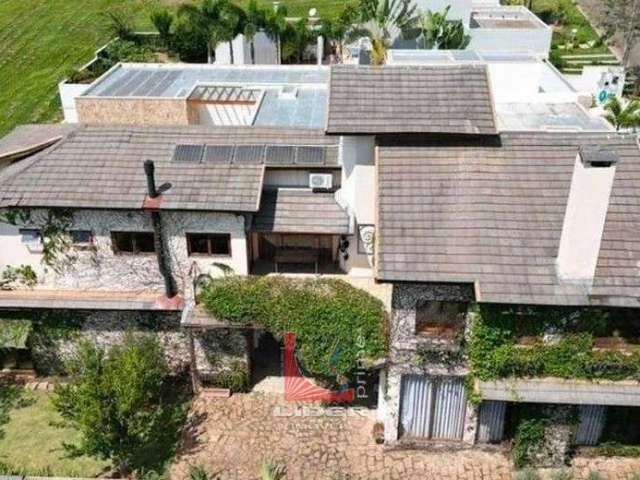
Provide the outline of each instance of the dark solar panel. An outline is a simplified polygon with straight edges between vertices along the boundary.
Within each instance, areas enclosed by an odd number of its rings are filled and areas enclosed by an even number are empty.
[[[232,145],[206,145],[203,160],[207,163],[226,164],[230,164],[233,158],[234,148]]]
[[[266,152],[266,157],[265,161],[266,165],[293,165],[295,160],[295,147],[291,146],[268,146]]]
[[[265,145],[244,145],[242,146],[236,146],[235,150],[234,161],[235,164],[260,164],[263,162],[265,147]]]
[[[325,161],[326,151],[324,147],[298,147],[297,154],[296,164],[303,165],[324,165]]]
[[[184,144],[182,145],[176,145],[173,157],[173,162],[179,162],[200,163],[202,158],[204,149],[204,145]]]

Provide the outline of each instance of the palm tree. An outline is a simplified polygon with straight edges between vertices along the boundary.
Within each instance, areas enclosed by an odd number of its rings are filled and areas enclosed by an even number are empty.
[[[463,25],[461,21],[451,21],[446,18],[450,9],[448,5],[442,13],[438,12],[427,11],[420,19],[419,28],[422,34],[424,48],[431,49],[464,49],[470,43],[470,36],[465,34]]]
[[[213,52],[223,36],[220,28],[222,11],[228,2],[225,0],[201,0],[200,5],[190,4],[184,4],[179,7],[178,12],[178,16],[186,19],[193,30],[200,31],[207,40],[207,63],[213,63]]]
[[[160,8],[152,11],[151,16],[151,20],[154,26],[158,32],[160,39],[165,46],[169,46],[171,38],[171,28],[174,18],[170,11],[166,8]]]
[[[244,31],[244,36],[250,43],[251,64],[255,64],[255,36],[259,30],[265,27],[266,21],[266,14],[264,10],[259,7],[256,0],[250,0],[246,12]]]
[[[630,128],[635,131],[640,125],[640,100],[636,100],[629,102],[624,108],[621,102],[616,96],[611,96],[604,108],[606,112],[605,117],[616,129],[617,132],[622,128]]]
[[[295,59],[296,63],[302,63],[304,54],[308,46],[314,39],[315,35],[309,28],[309,18],[302,18],[292,24],[288,24],[282,34],[282,56],[286,59]]]
[[[278,55],[278,62],[280,63],[282,58],[281,37],[287,27],[287,23],[286,19],[287,13],[286,7],[278,4],[274,9],[266,12],[265,17],[265,22],[264,26],[265,32],[270,39],[276,43]]]
[[[233,40],[240,34],[244,33],[244,29],[246,20],[246,15],[242,8],[226,0],[219,0],[223,2],[220,14],[220,18],[218,26],[220,37],[222,41],[226,41],[229,45],[230,63],[234,65],[234,59]]]
[[[350,38],[368,37],[372,45],[372,63],[377,64],[384,63],[387,49],[391,46],[391,38],[400,35],[405,38],[414,38],[419,34],[414,27],[417,23],[416,10],[416,5],[411,3],[411,0],[360,0],[359,9],[361,13],[360,25],[350,33]]]

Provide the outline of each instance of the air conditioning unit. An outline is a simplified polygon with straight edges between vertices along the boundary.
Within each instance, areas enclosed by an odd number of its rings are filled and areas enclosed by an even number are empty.
[[[323,174],[313,173],[309,175],[309,187],[314,190],[328,190],[332,188],[332,174]]]

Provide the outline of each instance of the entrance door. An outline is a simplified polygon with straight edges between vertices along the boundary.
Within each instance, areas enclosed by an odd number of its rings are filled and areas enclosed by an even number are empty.
[[[401,431],[403,435],[442,440],[462,440],[466,408],[466,394],[463,377],[429,376],[411,374],[402,376],[401,397]]]
[[[283,375],[282,370],[282,346],[280,342],[274,338],[272,334],[266,331],[256,332],[258,336],[254,350],[252,352],[252,383],[255,384],[268,377],[280,377]]]

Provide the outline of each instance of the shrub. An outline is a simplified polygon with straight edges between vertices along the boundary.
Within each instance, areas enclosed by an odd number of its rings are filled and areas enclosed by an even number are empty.
[[[215,375],[213,382],[214,385],[220,388],[227,388],[234,392],[244,392],[248,391],[250,382],[248,371],[243,361],[239,360],[233,362],[228,370],[225,370]]]
[[[260,480],[281,480],[285,478],[286,473],[286,469],[284,466],[270,463],[266,463],[262,465],[260,472]]]
[[[202,29],[195,28],[192,24],[182,17],[178,16],[174,23],[174,30],[172,38],[172,47],[178,55],[181,61],[185,62],[206,63],[207,59],[207,49],[206,47],[208,40]]]
[[[587,477],[587,480],[605,480],[604,478],[599,472],[591,471]]]
[[[525,469],[520,471],[515,474],[515,480],[540,480],[540,476],[537,471],[531,468],[527,468]]]
[[[640,457],[640,445],[627,445],[616,442],[604,442],[596,447],[595,449],[598,455],[609,457],[619,456],[624,457]]]
[[[104,15],[107,21],[107,26],[109,33],[123,40],[128,40],[134,38],[134,28],[132,22],[132,16],[127,12],[123,10],[113,10],[105,13]]]
[[[571,471],[564,469],[559,471],[555,472],[551,475],[551,480],[571,480],[573,479],[573,475]]]
[[[209,476],[206,470],[203,466],[199,465],[189,465],[189,470],[188,472],[189,476],[189,480],[209,480]]]
[[[327,379],[334,379],[338,376],[350,377],[357,369],[370,361],[382,358],[386,353],[386,317],[383,304],[369,294],[342,281],[333,279],[296,280],[279,277],[240,277],[230,276],[212,281],[203,289],[200,298],[207,310],[217,318],[237,323],[258,325],[280,337],[289,331],[296,335],[297,351],[303,367],[313,375]]]
[[[543,418],[526,418],[521,420],[516,429],[513,443],[512,454],[513,461],[516,468],[521,468],[530,464],[536,449],[540,447],[544,439],[547,420]]]
[[[174,17],[168,9],[164,8],[154,10],[151,14],[151,20],[154,26],[158,32],[161,41],[165,46],[169,46],[171,39],[171,28],[173,21]]]
[[[169,382],[167,367],[161,347],[155,337],[145,335],[135,336],[128,334],[120,345],[114,346],[107,353],[90,343],[81,343],[77,355],[68,363],[69,383],[57,388],[54,403],[63,418],[80,432],[80,446],[66,446],[71,453],[86,454],[112,461],[121,474],[162,469],[166,461],[173,453],[186,412],[183,404],[176,401],[176,390]]]

